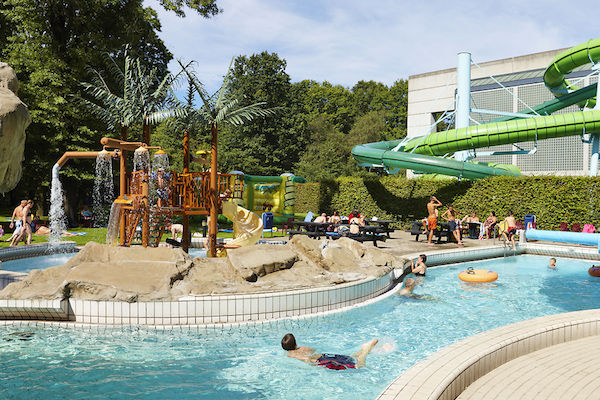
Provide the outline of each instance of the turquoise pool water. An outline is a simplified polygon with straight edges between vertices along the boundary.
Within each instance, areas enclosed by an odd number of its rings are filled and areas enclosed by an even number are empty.
[[[57,254],[26,258],[7,261],[2,262],[1,267],[4,270],[27,273],[34,269],[45,269],[49,267],[66,264],[65,263],[77,253],[63,253],[61,254]],[[206,257],[206,250],[200,249],[190,249],[189,253],[191,257]]]
[[[49,267],[66,264],[65,263],[77,253],[63,253],[61,254],[57,254],[25,258],[7,261],[2,262],[1,266],[3,271],[4,270],[27,273],[34,269],[45,269]]]
[[[528,255],[429,269],[425,283],[414,291],[425,298],[406,298],[393,295],[376,303],[341,313],[298,321],[283,321],[237,329],[193,332],[171,331],[156,331],[146,328],[94,328],[91,332],[65,328],[0,326],[0,399],[38,399],[57,398],[80,399],[346,399],[373,399],[398,375],[419,360],[443,347],[472,334],[517,321],[544,315],[598,307],[600,296],[600,279],[589,277],[586,271],[592,262],[559,258],[557,271],[547,270],[548,258]],[[349,354],[357,350],[360,343],[372,338],[380,338],[380,343],[368,358],[366,369],[334,371],[308,365],[287,357],[279,345],[282,335],[293,332],[300,345],[315,347],[317,351]],[[468,285],[458,281],[457,274],[467,266],[496,269],[501,277],[494,284]]]

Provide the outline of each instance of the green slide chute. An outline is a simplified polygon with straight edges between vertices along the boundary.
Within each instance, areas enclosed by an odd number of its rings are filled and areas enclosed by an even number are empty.
[[[478,179],[494,175],[519,176],[520,172],[516,166],[491,163],[460,161],[446,157],[458,151],[470,150],[500,145],[600,132],[600,111],[592,110],[565,114],[549,115],[554,112],[574,104],[590,107],[595,104],[596,84],[580,89],[569,83],[564,77],[577,67],[600,60],[600,39],[594,39],[560,53],[548,67],[544,74],[544,82],[556,98],[531,108],[541,116],[528,118],[502,117],[484,124],[434,133],[405,140],[371,143],[355,146],[352,150],[353,157],[361,164],[384,167],[388,169],[410,169],[422,172],[454,176],[470,179]],[[522,112],[532,114],[532,110]]]

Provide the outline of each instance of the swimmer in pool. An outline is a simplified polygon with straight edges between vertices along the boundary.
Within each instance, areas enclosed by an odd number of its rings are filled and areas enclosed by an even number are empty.
[[[403,288],[399,290],[398,294],[401,296],[409,296],[413,295],[413,291],[415,287],[416,283],[415,279],[409,278],[407,278],[404,282],[404,286]]]
[[[300,360],[309,364],[323,366],[329,369],[343,370],[344,369],[357,369],[365,366],[367,356],[378,342],[378,339],[374,339],[361,345],[361,350],[351,356],[323,353],[315,353],[314,349],[306,347],[298,347],[294,335],[288,332],[283,338],[281,342],[282,348],[288,352],[287,356]]]
[[[548,269],[555,270],[557,270],[556,259],[551,257],[550,262],[548,266]]]

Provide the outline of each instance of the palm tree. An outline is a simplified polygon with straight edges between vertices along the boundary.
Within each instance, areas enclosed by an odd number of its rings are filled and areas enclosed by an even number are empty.
[[[131,58],[126,47],[124,54],[124,66],[122,70],[114,58],[109,56],[109,73],[117,81],[119,93],[113,92],[99,71],[89,68],[92,78],[90,83],[85,82],[81,83],[86,93],[92,97],[94,101],[90,101],[84,98],[79,99],[84,105],[111,128],[121,127],[121,140],[127,140],[127,133],[128,127],[137,122],[143,122],[143,143],[150,144],[149,130],[150,124],[158,122],[170,117],[183,115],[184,111],[178,108],[164,108],[172,103],[173,96],[172,87],[178,78],[168,73],[161,79],[157,67],[148,69],[144,66],[139,58]]]
[[[191,67],[192,63],[185,64],[178,60],[183,72],[186,76],[190,85],[201,100],[201,106],[196,109],[189,109],[187,118],[191,120],[202,121],[211,127],[211,158],[210,181],[210,224],[209,228],[210,246],[210,257],[216,257],[217,231],[217,210],[218,200],[217,177],[217,151],[219,126],[227,124],[236,125],[241,125],[252,120],[257,117],[265,117],[275,114],[277,108],[265,109],[265,101],[244,106],[240,105],[240,99],[232,95],[230,88],[232,76],[232,68],[233,60],[231,62],[222,84],[215,94],[209,96],[204,87]],[[187,231],[183,233],[186,239]],[[184,135],[184,144],[186,139]]]
[[[139,58],[133,58],[129,55],[127,46],[124,52],[123,70],[114,58],[109,55],[108,72],[116,80],[118,87],[118,92],[112,91],[106,80],[99,71],[89,68],[91,75],[91,82],[82,82],[83,89],[94,101],[78,98],[81,103],[104,122],[112,129],[120,129],[120,139],[126,142],[128,138],[128,128],[133,124],[141,121],[143,125],[143,142],[150,145],[150,124],[155,123],[167,118],[180,116],[184,114],[184,110],[177,108],[165,108],[165,105],[170,105],[174,96],[171,89],[177,78],[168,73],[161,79],[156,67],[149,69],[144,66]],[[126,181],[126,151],[122,150],[120,160],[120,196],[125,195]],[[125,224],[121,223],[120,232],[122,241],[125,236]]]

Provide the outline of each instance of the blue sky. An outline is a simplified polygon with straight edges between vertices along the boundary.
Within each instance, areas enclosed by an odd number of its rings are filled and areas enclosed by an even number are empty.
[[[188,10],[186,18],[180,18],[163,10],[155,0],[146,0],[145,4],[157,9],[162,25],[161,37],[175,57],[199,62],[197,71],[210,93],[217,88],[232,57],[265,51],[275,52],[287,60],[287,71],[293,81],[308,79],[331,82],[349,87],[359,80],[375,80],[388,84],[410,75],[455,66],[457,52],[470,51],[474,61],[480,62],[570,46],[600,36],[597,29],[596,6],[592,1],[583,0],[569,7],[567,2],[514,0],[495,1],[389,0],[362,1],[358,0],[218,0],[223,13],[210,19],[205,19]],[[178,70],[174,62],[171,70]]]

